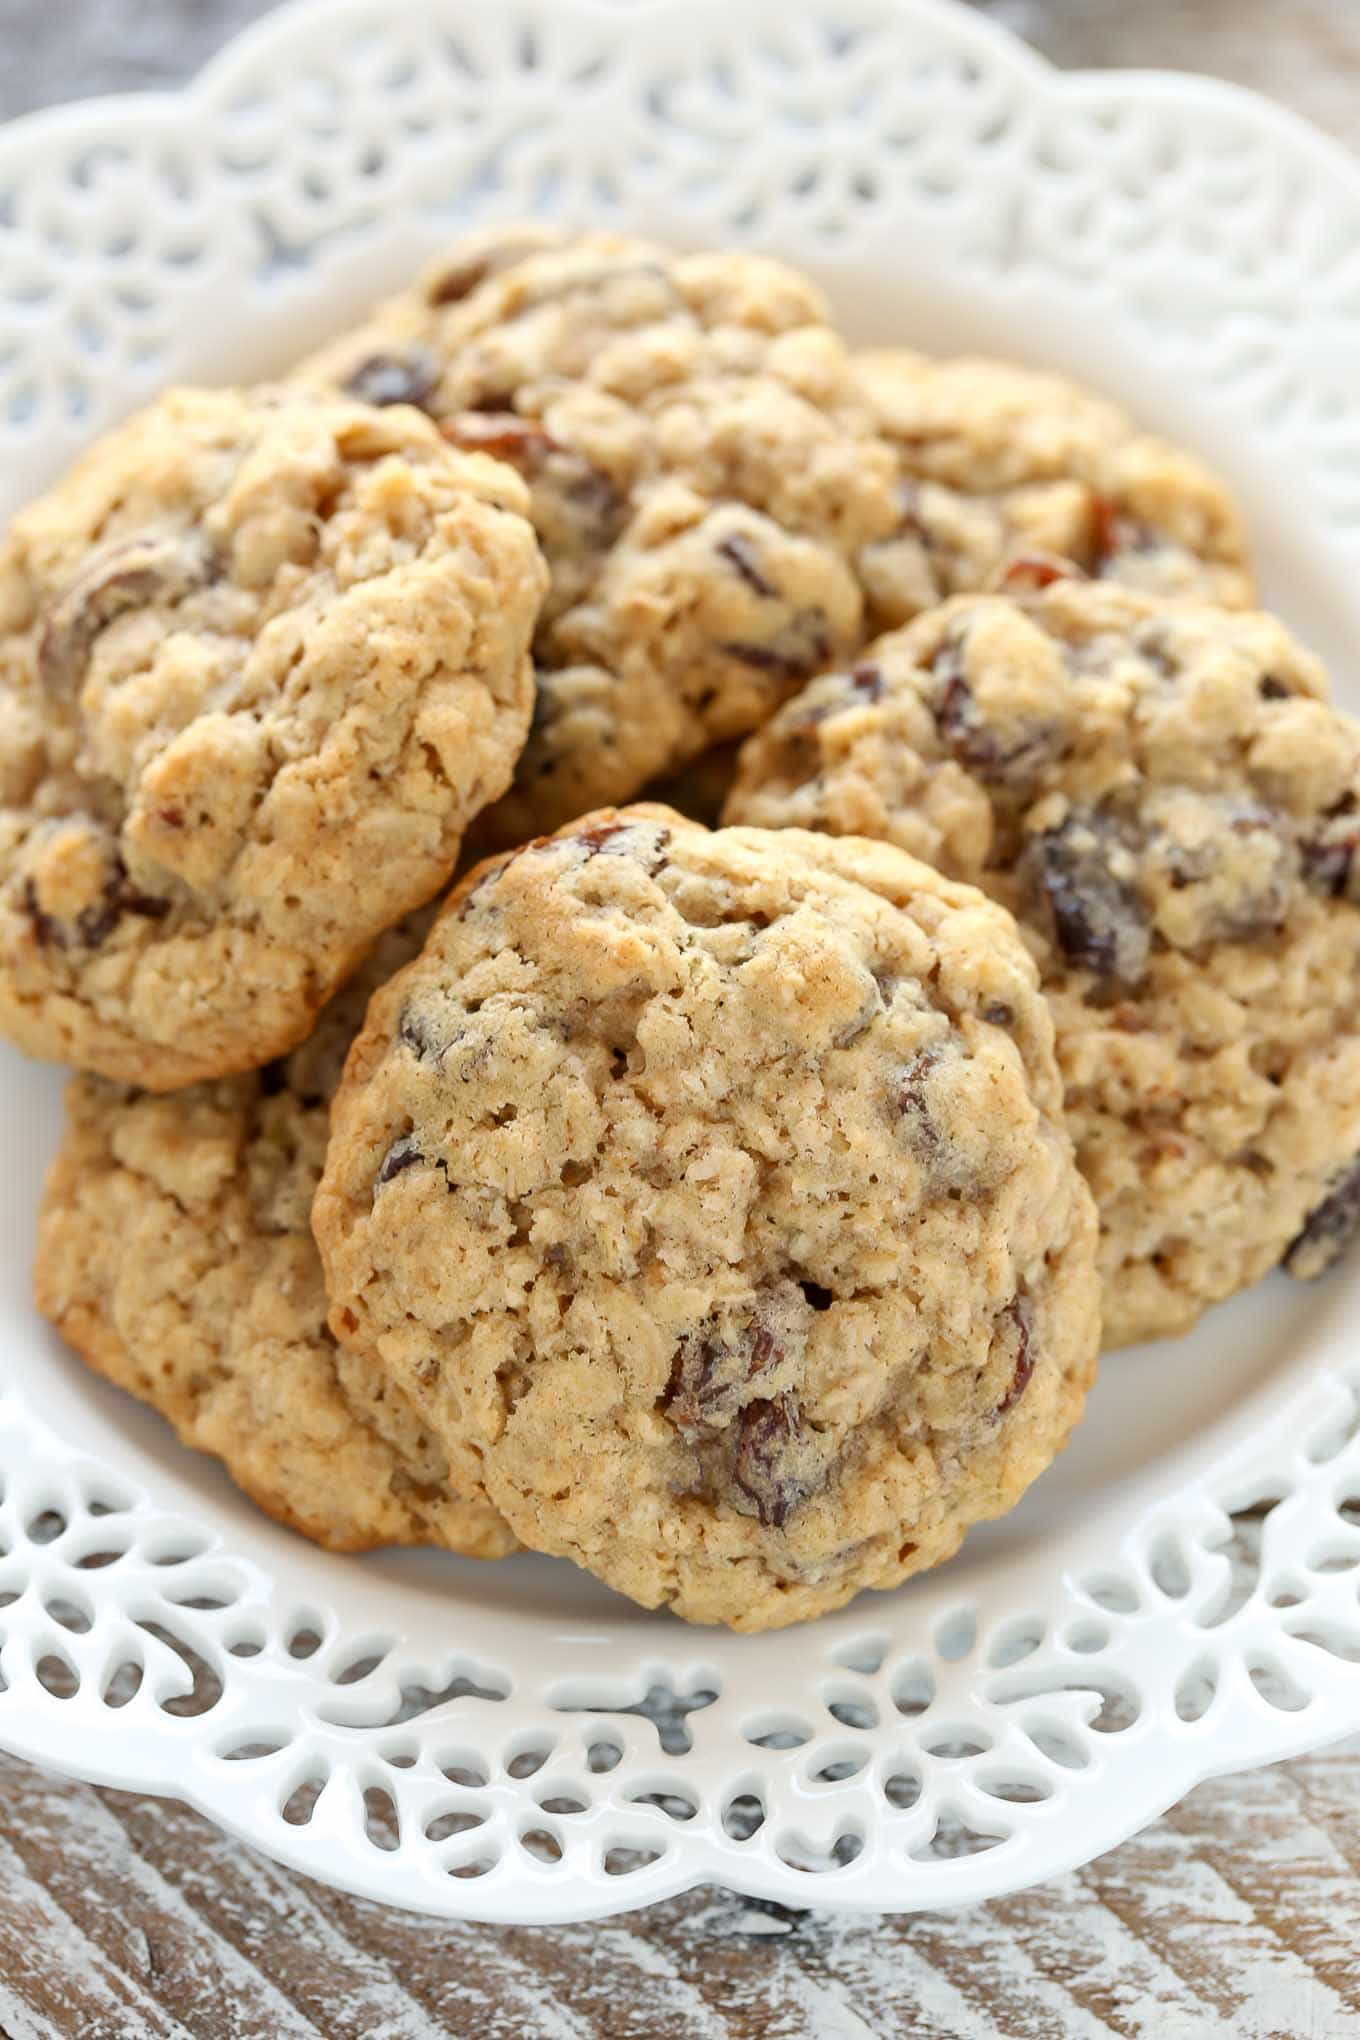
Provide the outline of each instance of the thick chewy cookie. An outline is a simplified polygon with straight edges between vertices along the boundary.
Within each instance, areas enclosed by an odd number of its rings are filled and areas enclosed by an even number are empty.
[[[813,1615],[949,1556],[970,1524],[1008,1508],[1061,1446],[1080,1411],[1098,1340],[1094,1213],[1062,1125],[1050,1018],[1014,924],[991,903],[885,845],[746,830],[710,832],[659,806],[601,812],[469,875],[442,913],[421,956],[377,996],[347,1066],[314,1215],[339,1337],[409,1392],[457,1465],[475,1454],[489,1499],[526,1544],[572,1558],[645,1605],[665,1604],[689,1619],[757,1630]]]
[[[872,647],[852,670],[817,680],[745,748],[729,819],[882,837],[985,889],[1017,914],[1035,953],[1054,1014],[1071,1129],[1101,1213],[1107,1343],[1186,1330],[1205,1307],[1281,1262],[1295,1275],[1315,1275],[1342,1249],[1360,1214],[1360,728],[1327,705],[1325,674],[1276,621],[1062,579],[1026,601],[963,597]]]
[[[510,845],[605,801],[625,799],[715,743],[748,733],[801,681],[860,642],[863,608],[854,562],[863,547],[899,525],[894,453],[875,437],[845,349],[827,325],[823,298],[802,276],[769,259],[742,253],[679,255],[648,242],[600,232],[567,239],[545,228],[504,228],[463,243],[362,327],[303,365],[298,374],[379,401],[419,402],[457,445],[489,451],[523,473],[553,582],[537,635],[538,697],[534,728],[511,795],[483,820],[478,841]]]
[[[451,1486],[448,1458],[392,1381],[329,1336],[320,1263],[309,1227],[310,1206],[325,1150],[329,1099],[370,991],[418,947],[420,930],[403,928],[386,935],[370,963],[322,1017],[316,1033],[286,1060],[260,1071],[159,1098],[87,1076],[69,1086],[67,1132],[48,1181],[40,1222],[35,1284],[38,1306],[91,1367],[162,1413],[187,1445],[219,1457],[238,1484],[269,1514],[331,1549],[353,1550],[394,1543],[440,1544],[474,1556],[495,1557],[513,1548],[515,1539],[484,1499]]]
[[[544,579],[519,480],[502,466],[456,453],[424,416],[304,392],[174,391],[97,445],[56,489],[17,518],[0,552],[0,1029],[31,1053],[157,1090],[258,1065],[290,1047],[386,926],[433,893],[451,872],[468,819],[506,786],[529,722],[532,692],[527,650]]]
[[[900,348],[867,350],[856,357],[857,376],[878,428],[899,453],[899,514],[894,532],[867,545],[859,562],[874,628],[896,627],[953,594],[982,590],[1008,571],[1043,573],[1049,555],[1071,560],[1092,575],[1166,595],[1186,595],[1236,608],[1252,600],[1245,537],[1237,507],[1220,479],[1181,448],[1141,431],[1120,408],[1063,377],[996,360],[969,358],[934,360]]]

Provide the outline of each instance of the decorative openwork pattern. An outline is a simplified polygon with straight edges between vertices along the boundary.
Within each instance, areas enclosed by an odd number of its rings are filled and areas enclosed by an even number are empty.
[[[0,1411],[0,1463],[8,1469],[0,1518],[0,1739],[12,1747],[99,1778],[183,1794],[268,1850],[318,1874],[414,1907],[491,1917],[564,1918],[641,1902],[708,1875],[790,1903],[940,1904],[1009,1889],[1116,1840],[1209,1771],[1258,1761],[1345,1733],[1360,1710],[1360,1395],[1331,1380],[1287,1411],[1270,1438],[1223,1463],[1206,1489],[1173,1494],[1120,1538],[1109,1523],[1088,1524],[1066,1567],[997,1567],[978,1596],[951,1595],[948,1576],[790,1639],[710,1639],[658,1622],[615,1672],[571,1671],[564,1641],[526,1632],[511,1653],[450,1646],[466,1619],[430,1624],[421,1646],[289,1597],[204,1525],[165,1513],[104,1468],[78,1462],[12,1399]]]
[[[709,1878],[794,1905],[933,1907],[1013,1889],[1105,1849],[1209,1773],[1282,1756],[1360,1727],[1360,1361],[1269,1292],[1249,1322],[1276,1379],[1102,1499],[1097,1481],[1059,1523],[806,1630],[753,1640],[691,1631],[577,1590],[544,1562],[540,1601],[499,1600],[476,1568],[396,1576],[322,1558],[221,1503],[222,1488],[180,1468],[169,1508],[155,1466],[16,1306],[0,1362],[0,1744],[100,1780],[181,1795],[268,1851],[324,1879],[430,1912],[525,1920],[602,1915]],[[1228,457],[1261,516],[1285,492],[1308,574],[1284,551],[1264,564],[1353,633],[1360,509],[1360,175],[1322,140],[1246,96],[1178,80],[1057,79],[976,18],[932,0],[506,0],[443,0],[398,14],[374,0],[328,0],[274,17],[179,100],[91,106],[19,125],[0,141],[0,509],[14,507],[91,435],[167,379],[254,373],[286,359],[470,220],[534,210],[771,247],[817,267],[854,326],[1048,356],[1111,384]],[[1239,1366],[1237,1347],[1208,1338],[1183,1351],[1180,1367]],[[0,1094],[16,1111],[31,1081],[7,1061]]]

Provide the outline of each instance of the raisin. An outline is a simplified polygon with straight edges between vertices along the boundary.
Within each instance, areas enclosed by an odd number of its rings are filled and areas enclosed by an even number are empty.
[[[744,582],[758,595],[764,598],[776,598],[780,591],[766,576],[760,568],[758,549],[749,538],[737,531],[722,539],[716,546],[717,553],[730,563]]]
[[[1277,701],[1290,698],[1291,690],[1286,684],[1273,675],[1268,674],[1260,680],[1258,690],[1260,697],[1268,701]]]
[[[1029,1297],[1021,1290],[998,1319],[998,1327],[1008,1350],[1013,1350],[1015,1355],[1008,1388],[996,1411],[998,1418],[1007,1415],[1021,1399],[1033,1375],[1036,1362],[1033,1337],[1033,1309]]]
[[[707,1327],[681,1341],[672,1366],[671,1379],[662,1405],[673,1424],[684,1433],[718,1429],[729,1422],[744,1387],[784,1359],[784,1348],[768,1325],[755,1317],[735,1337]]]
[[[436,308],[458,303],[470,296],[485,280],[499,276],[531,259],[540,250],[531,242],[525,244],[512,235],[508,240],[484,246],[482,252],[465,256],[453,262],[426,285],[426,303]]]
[[[893,1095],[897,1112],[905,1123],[909,1140],[913,1146],[928,1157],[940,1148],[942,1136],[930,1112],[926,1097],[926,1086],[931,1074],[943,1060],[944,1050],[939,1044],[931,1044],[920,1051],[899,1073]]]
[[[123,916],[130,913],[150,920],[164,919],[171,911],[171,901],[143,893],[131,883],[121,856],[115,855],[99,899],[76,914],[73,924],[64,923],[41,908],[32,879],[26,882],[23,901],[39,944],[66,947],[71,939],[86,949],[99,948],[113,934]]]
[[[160,896],[150,895],[131,885],[126,873],[120,866],[115,895],[118,912],[157,921],[166,918],[171,911],[172,901]]]
[[[423,1159],[421,1151],[415,1140],[409,1136],[401,1136],[389,1146],[379,1166],[376,1179],[377,1185],[384,1185]]]
[[[806,734],[846,711],[844,702],[833,699],[823,699],[798,708],[796,715],[792,713],[780,725],[788,740],[793,756],[805,756],[806,762],[788,769],[795,779],[812,778],[819,773],[819,754],[815,746],[806,744]],[[841,676],[842,684],[848,686],[848,676]],[[797,701],[802,702],[807,696],[800,696]]]
[[[111,901],[106,899],[99,904],[82,910],[77,917],[75,925],[77,936],[81,945],[87,948],[101,947],[117,927],[120,916]]]
[[[1103,499],[1096,498],[1097,507],[1094,519],[1095,531],[1095,547],[1092,571],[1097,578],[1105,578],[1115,569],[1120,559],[1132,555],[1151,556],[1163,548],[1164,540],[1153,527],[1141,521],[1120,515]]]
[[[792,1396],[782,1395],[772,1399],[757,1398],[746,1405],[738,1419],[736,1448],[732,1466],[732,1480],[737,1489],[753,1504],[761,1524],[767,1528],[782,1528],[791,1514],[807,1499],[813,1488],[797,1466],[802,1440],[799,1406]]]
[[[79,912],[70,928],[41,908],[32,879],[25,882],[24,903],[39,944],[66,947],[72,933],[80,947],[99,948],[115,930],[124,915],[131,914],[152,920],[164,919],[171,911],[171,901],[144,893],[132,885],[122,858],[116,855],[99,899]]]
[[[732,642],[722,647],[728,656],[752,668],[792,681],[806,676],[811,669],[803,661],[796,661],[765,646]]]
[[[860,1038],[876,1022],[883,1010],[883,1003],[876,986],[871,986],[857,1014],[834,1032],[831,1043],[838,1048],[848,1046]]]
[[[82,941],[89,947],[96,947],[108,938],[121,918],[128,914],[155,921],[163,919],[171,912],[171,903],[168,899],[146,894],[132,884],[121,857],[116,857],[101,903],[97,908],[86,909],[78,919],[77,926]]]
[[[1167,631],[1158,623],[1148,623],[1132,632],[1130,641],[1133,649],[1150,671],[1162,680],[1177,682],[1183,661],[1181,656],[1168,640]],[[1079,646],[1069,646],[1064,655],[1065,664],[1073,676],[1103,675],[1107,668],[1108,656],[1107,647],[1097,638]]]
[[[75,694],[95,640],[122,613],[151,604],[175,601],[211,580],[216,570],[213,555],[203,541],[145,534],[114,542],[96,551],[47,612],[36,656],[40,680],[51,693]]]
[[[852,669],[847,677],[847,688],[867,703],[876,703],[882,698],[884,691],[884,680],[881,668],[874,664],[865,662],[858,665]]]
[[[426,294],[428,304],[433,307],[441,307],[459,302],[471,294],[491,273],[491,263],[486,257],[475,257],[455,264],[430,283]]]
[[[1031,551],[1014,556],[1003,568],[995,583],[998,592],[1013,595],[1040,591],[1063,579],[1087,579],[1084,571],[1073,562],[1047,552]]]
[[[624,832],[627,825],[616,822],[598,824],[576,831],[576,840],[585,848],[587,860],[603,852],[607,843]]]
[[[575,550],[600,551],[613,544],[627,520],[629,504],[609,475],[580,454],[558,441],[542,424],[514,412],[512,395],[476,408],[443,425],[444,436],[464,450],[482,452],[516,467],[531,483],[536,493],[535,516],[541,540],[550,558]]]
[[[1109,498],[1093,491],[1091,502],[1092,570],[1098,577],[1104,575],[1120,555],[1135,554],[1149,555],[1161,549],[1165,541],[1151,525],[1121,513]]]
[[[34,937],[39,946],[44,948],[50,945],[65,947],[65,934],[61,923],[57,918],[50,915],[41,907],[35,883],[30,877],[24,881],[23,896],[24,910],[32,926]]]
[[[669,1383],[662,1401],[662,1407],[674,1425],[683,1432],[693,1432],[706,1427],[708,1408],[726,1385],[718,1381],[719,1361],[724,1349],[710,1340],[687,1339],[682,1341],[673,1359]]]
[[[1128,847],[1119,829],[1095,811],[1074,811],[1061,826],[1036,838],[1027,857],[1034,887],[1047,905],[1058,945],[1070,964],[1099,976],[1133,983],[1143,976],[1151,941],[1135,888],[1112,869],[1115,858]]]
[[[540,424],[510,412],[465,413],[448,421],[442,427],[445,437],[462,450],[481,452],[517,467],[534,466],[550,453],[559,449],[559,442]]]
[[[930,671],[941,683],[942,689],[934,710],[937,725],[951,741],[963,735],[975,720],[972,692],[965,678],[962,644],[957,640],[948,640],[937,649],[930,662]]]
[[[402,1011],[398,1022],[397,1037],[400,1043],[422,1060],[431,1058],[436,1048],[435,1040],[424,1017],[414,1008],[407,1006]]]
[[[1312,890],[1334,898],[1344,897],[1349,891],[1355,853],[1360,844],[1360,821],[1354,821],[1341,833],[1301,844],[1300,851],[1302,873],[1305,882]]]
[[[965,676],[962,645],[952,640],[937,650],[929,668],[943,685],[934,707],[935,724],[954,755],[984,779],[1020,778],[1052,756],[1054,733],[1044,726],[1014,724],[1009,741],[997,730],[982,723],[971,686]]]
[[[418,345],[399,351],[374,353],[358,364],[344,380],[345,391],[360,401],[379,408],[403,404],[423,409],[438,388],[441,378],[440,364],[429,350]]]
[[[1360,1159],[1346,1169],[1325,1198],[1313,1211],[1282,1257],[1282,1264],[1286,1272],[1297,1279],[1312,1280],[1327,1272],[1345,1252],[1360,1225]]]
[[[579,522],[584,524],[587,543],[603,549],[613,543],[626,519],[627,504],[609,476],[582,457],[572,456],[577,470],[563,485],[562,496]]]
[[[583,846],[586,862],[600,855],[627,856],[648,875],[654,875],[666,862],[665,852],[672,832],[666,827],[619,821],[597,823],[573,830],[571,839]],[[541,841],[550,848],[558,839],[546,838]]]
[[[795,683],[807,679],[828,661],[831,648],[822,611],[798,611],[789,622],[765,643],[727,642],[721,648],[725,654],[740,663],[784,681]]]

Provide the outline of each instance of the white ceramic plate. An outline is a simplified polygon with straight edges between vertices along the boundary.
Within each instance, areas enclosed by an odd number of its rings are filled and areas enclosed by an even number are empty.
[[[711,1879],[766,1898],[840,1909],[942,1907],[1013,1890],[1106,1850],[1208,1775],[1301,1751],[1360,1727],[1360,1257],[1314,1291],[1274,1279],[1215,1313],[1192,1340],[1111,1359],[1073,1447],[1012,1518],[976,1536],[944,1571],[804,1629],[753,1639],[700,1631],[636,1610],[565,1565],[524,1557],[490,1568],[431,1555],[329,1559],[271,1526],[147,1413],[86,1375],[32,1315],[27,1276],[39,1179],[58,1132],[59,1077],[4,1055],[0,1079],[10,1158],[0,1178],[0,1746],[106,1784],[175,1794],[310,1875],[434,1914],[529,1921],[599,1916]],[[89,437],[168,380],[243,377],[286,362],[474,219],[540,212],[782,252],[821,276],[853,335],[1011,352],[1088,377],[1223,466],[1253,518],[1267,597],[1334,663],[1339,694],[1360,708],[1349,665],[1360,624],[1360,172],[1339,149],[1261,100],[1209,83],[1159,75],[1058,76],[974,16],[936,0],[425,0],[317,0],[267,20],[182,96],[95,103],[28,120],[0,135],[0,510],[22,502]],[[1225,1556],[1237,1516],[1266,1506],[1245,1575]]]

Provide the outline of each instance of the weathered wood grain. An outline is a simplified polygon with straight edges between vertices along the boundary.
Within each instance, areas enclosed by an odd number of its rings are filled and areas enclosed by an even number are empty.
[[[1360,7],[1352,0],[974,0],[974,4],[1025,37],[1057,63],[1070,67],[1124,66],[1198,69],[1262,89],[1308,113],[1347,141],[1354,141],[1360,88]],[[41,7],[32,0],[0,0],[0,119],[71,97],[174,83],[200,66],[231,35],[270,10],[275,0],[63,0]]]
[[[190,2034],[197,2040],[597,2040],[1119,2040],[1360,2040],[1360,1742],[1267,1771],[1202,1787],[1167,1819],[1098,1863],[1036,1891],[962,1913],[848,1922],[703,1891],[606,1925],[558,1929],[444,1927],[328,1891],[276,1868],[180,1807],[69,1784],[0,1758],[0,2032],[10,2040],[138,2040]]]
[[[267,1863],[181,1807],[68,1784],[0,1758],[0,2040],[554,2040],[1129,2040],[1360,2040],[1360,1742],[1202,1789],[1149,1831],[1082,1872],[982,1909],[907,1919],[837,1921],[704,1891],[605,1926],[553,1929],[448,1928],[334,1894]],[[1360,0],[985,0],[992,11],[1064,64],[1182,65],[1263,87],[1353,141],[1360,102]],[[81,0],[0,0],[0,116],[65,96],[177,79],[265,6],[256,0]]]
[[[1058,64],[1073,68],[1131,67],[1200,70],[1266,92],[1305,113],[1350,143],[1356,140],[1356,110],[1360,100],[1360,8],[1351,0],[981,0],[981,8],[1028,38]]]

